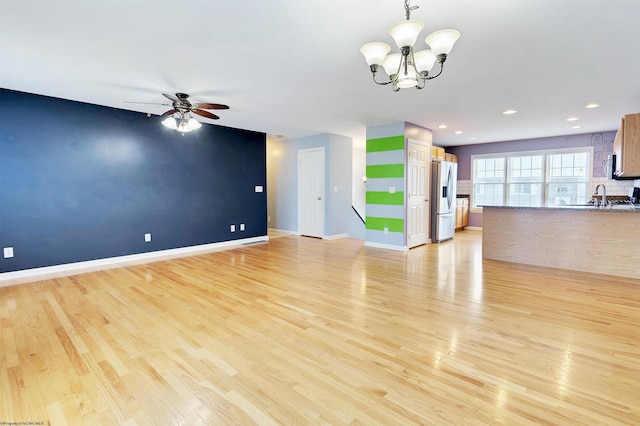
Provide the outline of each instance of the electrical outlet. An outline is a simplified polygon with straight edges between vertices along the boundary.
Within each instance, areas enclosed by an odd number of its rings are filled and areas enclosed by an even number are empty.
[[[236,230],[236,226],[232,224],[231,226],[230,224],[230,230],[231,232],[235,232]]]
[[[12,247],[5,247],[3,250],[3,254],[5,259],[8,258],[13,258],[14,256],[14,248]]]
[[[385,227],[384,230],[384,234],[388,234],[389,230],[388,232],[388,228]]]
[[[241,224],[240,225],[240,231],[245,231],[245,224],[243,223]]]
[[[151,242],[152,239],[151,234],[152,233],[145,233],[144,237],[144,241],[147,242]]]
[[[389,193],[396,193],[396,188],[392,186],[390,186],[389,189]]]
[[[254,189],[256,193],[257,192],[263,192],[263,186],[257,185],[256,185]]]

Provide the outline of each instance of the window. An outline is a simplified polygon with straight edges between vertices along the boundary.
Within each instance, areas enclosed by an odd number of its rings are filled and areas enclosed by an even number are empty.
[[[542,206],[542,189],[544,181],[544,156],[540,154],[538,155],[520,155],[508,157],[508,188],[506,201],[506,205],[513,206]]]
[[[504,185],[505,179],[504,175],[505,167],[505,158],[479,158],[473,160],[473,192],[476,205],[503,205],[504,201]]]
[[[509,206],[557,206],[575,204],[585,204],[589,198],[588,190],[590,186],[591,148],[527,152],[520,152],[472,156],[472,207],[477,208],[484,205]]]

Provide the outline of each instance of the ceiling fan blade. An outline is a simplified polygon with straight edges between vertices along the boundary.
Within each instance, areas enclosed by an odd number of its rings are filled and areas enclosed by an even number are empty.
[[[176,96],[169,94],[163,93],[162,95],[174,102],[178,101],[178,98]]]
[[[158,103],[140,102],[128,101],[124,101],[124,103],[137,104],[157,105],[169,106],[172,104],[162,103]]]
[[[178,111],[175,109],[171,109],[167,111],[160,116],[164,117],[167,116],[172,115]]]
[[[198,109],[192,109],[191,112],[193,112],[193,113],[207,118],[214,119],[219,119],[219,117],[218,116],[207,111],[202,110]]]
[[[224,110],[229,109],[229,106],[221,104],[205,103],[199,103],[194,105],[195,108],[209,109],[220,110]]]

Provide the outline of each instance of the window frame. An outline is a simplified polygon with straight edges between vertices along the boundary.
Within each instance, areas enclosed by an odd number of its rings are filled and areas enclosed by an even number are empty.
[[[515,157],[543,155],[542,176],[541,184],[542,188],[541,198],[542,202],[541,207],[548,207],[547,202],[547,190],[549,186],[553,181],[549,179],[548,160],[550,155],[588,153],[587,166],[587,177],[586,184],[589,189],[592,185],[593,174],[594,150],[592,146],[580,147],[537,150],[518,151],[487,154],[477,154],[471,155],[470,162],[471,171],[470,175],[471,179],[470,186],[470,211],[478,213],[482,212],[484,208],[475,205],[475,199],[476,159],[496,159],[501,158],[504,162],[504,166],[502,183],[503,187],[503,202],[502,206],[507,206],[509,185],[520,182],[509,180],[510,166],[510,158]],[[522,207],[539,207],[537,206],[519,206]]]

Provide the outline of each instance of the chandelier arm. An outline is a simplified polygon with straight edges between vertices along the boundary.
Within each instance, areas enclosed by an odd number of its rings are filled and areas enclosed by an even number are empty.
[[[440,70],[437,74],[433,76],[429,76],[423,79],[428,80],[434,79],[442,74],[443,70],[443,65],[446,60],[447,56],[446,54],[441,54],[439,55],[438,56],[438,61],[440,65]]]
[[[391,80],[386,82],[378,82],[376,79],[376,72],[372,73],[374,83],[378,84],[379,85],[387,85],[391,83],[393,82]]]
[[[438,74],[431,76],[426,77],[424,80],[431,80],[436,78],[442,74],[443,70],[443,65],[441,62],[440,67],[440,69],[438,73]]]

